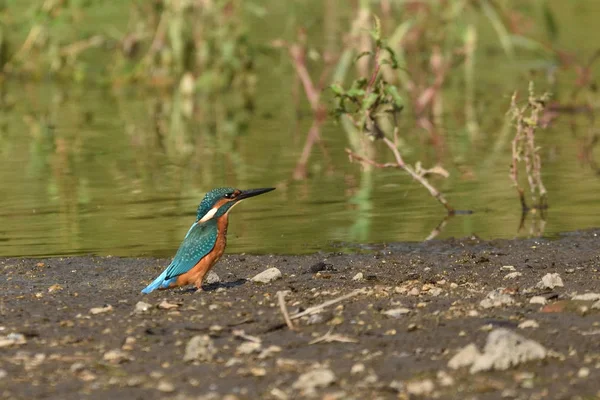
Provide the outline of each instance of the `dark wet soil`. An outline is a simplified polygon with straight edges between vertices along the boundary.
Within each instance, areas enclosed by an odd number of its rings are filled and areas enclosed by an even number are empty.
[[[484,241],[469,239],[386,246],[369,254],[328,253],[305,256],[226,255],[214,269],[222,283],[206,285],[202,293],[177,290],[140,294],[140,290],[162,271],[169,259],[83,257],[40,259],[0,259],[3,287],[0,303],[0,397],[6,399],[188,399],[291,399],[309,397],[328,399],[443,398],[454,399],[588,399],[600,397],[600,311],[589,302],[572,300],[573,295],[589,292],[600,293],[600,230],[567,234],[555,240]],[[551,356],[542,361],[530,361],[507,370],[470,374],[468,368],[453,370],[447,364],[459,349],[473,342],[481,349],[491,328],[506,327],[551,349]],[[321,313],[294,319],[294,331],[286,326],[277,298],[277,291],[288,291],[284,300],[290,315],[344,295],[363,288],[362,292],[323,309]],[[501,288],[516,302],[488,308],[479,305],[490,291]],[[183,361],[188,343],[195,335],[211,345],[194,360]],[[245,280],[272,266],[282,271],[282,278],[266,285]],[[559,273],[564,287],[536,288],[536,284],[547,273]],[[529,303],[532,296],[544,296],[548,305]],[[389,309],[403,309],[395,319],[383,313]],[[536,321],[538,328],[518,327],[525,320]],[[300,376],[314,370],[321,371],[305,382]],[[148,310],[137,302],[149,303]],[[329,332],[329,341],[321,338]]]

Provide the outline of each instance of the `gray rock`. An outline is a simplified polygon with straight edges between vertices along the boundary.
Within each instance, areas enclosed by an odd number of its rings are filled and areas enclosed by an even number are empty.
[[[352,279],[354,281],[360,281],[364,280],[364,274],[362,272],[358,272]]]
[[[14,345],[19,345],[26,344],[26,339],[24,335],[19,333],[11,333],[5,336],[0,336],[0,348],[13,346]]]
[[[477,347],[473,342],[460,350],[456,355],[452,357],[447,366],[452,369],[457,369],[468,366],[472,365],[481,355]]]
[[[197,335],[191,338],[186,347],[185,352],[183,360],[187,362],[194,361],[208,362],[212,361],[214,356],[217,352],[212,339],[207,335]]]
[[[535,304],[545,305],[547,302],[546,298],[542,296],[533,296],[528,303]]]
[[[247,341],[242,343],[238,346],[236,350],[236,354],[241,354],[245,355],[254,353],[258,353],[261,349],[261,345],[260,343]]]
[[[587,293],[583,294],[572,296],[572,300],[581,301],[596,301],[600,300],[600,293]]]
[[[470,373],[476,373],[481,371],[498,370],[505,370],[531,360],[539,360],[544,359],[547,355],[547,350],[540,344],[515,333],[508,329],[503,328],[499,328],[492,331],[488,336],[484,350],[482,355],[476,359],[470,369]]]
[[[282,278],[282,274],[280,270],[274,267],[272,267],[256,275],[252,278],[250,279],[254,282],[261,283],[269,283],[281,278]]]
[[[304,394],[311,395],[315,393],[315,389],[320,388],[324,388],[332,384],[335,380],[335,374],[330,369],[324,368],[318,368],[300,375],[298,379],[294,383],[292,387],[303,392]]]
[[[536,284],[536,288],[541,289],[552,289],[555,287],[564,287],[564,285],[562,279],[558,273],[549,273],[542,277],[541,281]]]
[[[152,308],[152,305],[148,303],[142,301],[138,301],[140,302],[137,302],[134,309],[134,313],[139,314],[145,313],[146,312]]]
[[[505,328],[498,328],[489,333],[483,353],[479,352],[474,343],[467,346],[460,351],[449,361],[448,366],[453,369],[457,369],[462,367],[471,366],[470,371],[472,374],[483,371],[498,370],[505,370],[531,360],[539,360],[544,359],[547,355],[547,351],[543,346],[536,342],[528,339]]]
[[[401,308],[392,309],[384,311],[382,313],[387,316],[393,318],[400,318],[410,313],[411,309],[401,307]]]
[[[427,395],[434,391],[435,387],[434,382],[430,379],[425,379],[423,380],[411,381],[406,384],[406,391],[410,394],[416,396],[422,396]]]
[[[217,284],[221,282],[221,280],[219,276],[214,272],[213,271],[209,271],[209,272],[205,278],[204,279],[204,283],[209,284]]]
[[[133,357],[132,357],[126,352],[120,349],[114,349],[106,352],[103,356],[104,361],[106,361],[114,364],[118,364],[133,360]]]
[[[515,302],[512,296],[504,292],[505,288],[499,288],[489,292],[486,296],[486,298],[480,302],[480,306],[487,309],[488,308],[499,307],[505,305],[511,305]]]

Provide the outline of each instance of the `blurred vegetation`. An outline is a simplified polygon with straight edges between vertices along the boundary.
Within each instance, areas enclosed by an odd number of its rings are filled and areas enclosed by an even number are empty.
[[[292,103],[295,111],[282,117],[291,119],[289,132],[262,132],[261,143],[278,141],[294,149],[295,167],[279,160],[268,165],[274,170],[286,164],[281,188],[293,187],[292,180],[306,181],[350,169],[340,182],[355,218],[350,230],[353,240],[366,241],[372,229],[373,192],[393,183],[387,179],[377,184],[378,167],[396,168],[419,182],[451,212],[462,205],[444,194],[460,183],[479,179],[496,182],[495,193],[512,191],[508,166],[501,180],[491,167],[509,151],[512,137],[537,138],[533,147],[525,139],[521,148],[534,160],[560,151],[555,139],[538,140],[544,129],[562,120],[572,120],[572,140],[578,148],[578,160],[600,177],[600,168],[595,160],[599,139],[594,116],[599,102],[595,78],[599,49],[583,51],[561,40],[565,32],[556,9],[566,3],[550,0],[311,0],[282,2],[273,0],[125,0],[114,2],[95,0],[0,0],[0,152],[8,155],[13,144],[4,130],[12,112],[23,112],[22,120],[29,133],[29,175],[50,182],[48,192],[72,210],[89,199],[89,181],[75,178],[86,148],[93,148],[93,134],[85,136],[86,127],[106,121],[85,106],[92,90],[105,91],[112,115],[123,122],[122,143],[107,146],[115,154],[128,145],[134,155],[133,168],[125,168],[118,156],[107,169],[114,181],[133,186],[133,191],[152,192],[166,182],[152,183],[161,168],[173,168],[174,196],[180,195],[193,170],[204,188],[232,180],[245,182],[256,157],[273,160],[282,155],[267,150],[244,152],[240,145],[256,119],[267,129],[284,102]],[[525,96],[516,97],[513,105],[503,93],[523,90],[531,80],[540,91],[554,94],[536,114],[536,128],[523,137],[518,130],[527,130],[527,118],[504,114],[508,108],[525,111],[534,103]],[[55,85],[51,93],[36,93],[32,86],[51,82]],[[29,102],[26,113],[16,99],[15,86]],[[345,156],[362,163],[360,173],[347,164]],[[539,163],[535,179],[541,183],[545,163]],[[70,130],[55,129],[68,116]],[[578,117],[587,117],[588,124],[582,129]],[[550,200],[556,185],[546,185]],[[256,104],[270,104],[268,112]],[[142,107],[130,107],[141,98]],[[522,186],[516,174],[513,183]]]

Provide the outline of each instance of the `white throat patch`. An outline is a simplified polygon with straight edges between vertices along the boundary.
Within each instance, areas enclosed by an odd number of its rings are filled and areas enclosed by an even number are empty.
[[[218,211],[218,207],[214,207],[202,217],[203,218],[198,221],[201,222],[205,222],[213,218],[217,211]]]

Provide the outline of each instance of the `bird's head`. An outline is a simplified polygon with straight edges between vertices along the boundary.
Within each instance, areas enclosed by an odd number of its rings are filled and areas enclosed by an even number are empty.
[[[219,217],[225,214],[235,205],[245,199],[252,197],[274,190],[276,188],[267,188],[243,190],[227,187],[214,189],[207,193],[199,205],[197,212],[197,221],[204,222],[209,220],[215,217]]]

